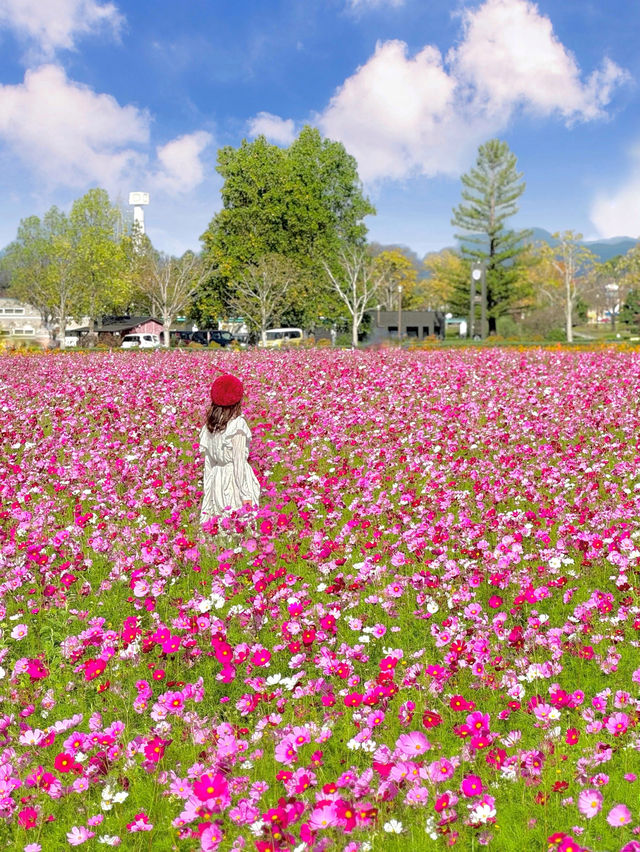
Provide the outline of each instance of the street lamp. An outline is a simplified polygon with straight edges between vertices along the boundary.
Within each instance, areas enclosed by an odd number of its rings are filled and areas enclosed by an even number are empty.
[[[403,291],[402,285],[398,284],[398,335],[399,343],[401,343],[402,337],[402,289]]]
[[[617,283],[614,282],[605,283],[606,301],[607,306],[610,310],[610,312],[612,331],[615,331],[615,321],[618,305],[618,299],[619,287]]]
[[[471,269],[470,296],[469,339],[475,339],[475,308],[478,298],[476,295],[476,286],[479,282],[481,286],[481,292],[479,297],[481,310],[480,325],[480,338],[484,340],[486,325],[486,272],[484,263],[480,262],[473,262]]]

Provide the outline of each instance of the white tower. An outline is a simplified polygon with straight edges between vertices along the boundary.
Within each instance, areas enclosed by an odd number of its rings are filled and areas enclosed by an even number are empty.
[[[144,211],[143,207],[149,204],[149,193],[145,192],[130,192],[129,197],[129,205],[134,206],[134,226],[136,226],[139,234],[143,236],[145,232],[144,221]]]

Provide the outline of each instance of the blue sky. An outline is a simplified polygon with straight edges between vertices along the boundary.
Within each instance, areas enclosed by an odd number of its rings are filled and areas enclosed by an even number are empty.
[[[263,133],[276,144],[287,145],[306,122],[318,126],[327,137],[340,140],[358,160],[360,174],[379,213],[368,220],[371,240],[408,245],[420,255],[452,244],[451,210],[460,200],[460,175],[473,165],[478,145],[494,136],[508,141],[528,185],[513,226],[580,231],[586,238],[640,235],[640,53],[637,49],[640,6],[635,0],[570,0],[451,2],[431,0],[128,0],[0,0],[0,248],[13,239],[20,219],[57,204],[65,208],[93,185],[107,188],[113,199],[127,200],[130,189],[150,192],[146,229],[157,248],[174,253],[199,246],[199,237],[220,205],[220,180],[215,171],[216,149]]]

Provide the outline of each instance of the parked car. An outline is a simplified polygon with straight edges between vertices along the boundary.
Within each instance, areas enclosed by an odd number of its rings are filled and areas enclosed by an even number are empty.
[[[170,337],[172,344],[177,345],[186,345],[191,341],[193,332],[185,330],[179,330],[170,332]]]
[[[235,338],[230,332],[217,329],[205,329],[196,331],[191,333],[191,341],[206,346],[213,342],[224,347],[229,345],[234,342]]]
[[[289,346],[295,346],[303,343],[304,334],[301,328],[279,328],[266,330],[264,336],[264,341],[259,339],[258,346],[269,348],[279,348]]]
[[[159,335],[151,333],[136,333],[125,335],[122,339],[121,349],[140,348],[158,348],[160,345]]]

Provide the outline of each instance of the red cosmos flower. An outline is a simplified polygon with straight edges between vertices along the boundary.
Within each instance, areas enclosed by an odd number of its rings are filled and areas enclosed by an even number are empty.
[[[69,772],[72,770],[74,763],[73,757],[67,753],[62,752],[55,756],[54,762],[54,766],[57,771],[64,774]]]
[[[286,770],[280,770],[276,775],[276,779],[284,782],[288,782],[292,778],[293,772]]]
[[[422,718],[423,724],[427,729],[439,726],[443,722],[443,718],[439,714],[434,711],[426,710],[424,713]]]
[[[380,670],[384,672],[389,671],[393,671],[396,667],[398,660],[394,657],[388,656],[381,659],[379,664]]]
[[[302,636],[303,645],[307,646],[313,644],[316,637],[316,632],[314,627],[312,629],[305,631]]]
[[[356,824],[356,811],[354,806],[350,803],[341,799],[335,802],[336,817],[341,821],[343,829],[348,833],[352,831]]]
[[[457,712],[469,711],[475,709],[476,704],[472,701],[467,701],[462,695],[453,695],[449,702],[449,708]]]
[[[506,759],[507,755],[506,751],[501,748],[495,748],[490,751],[486,754],[485,759],[488,764],[493,766],[498,770],[502,765]]]
[[[351,693],[344,697],[344,702],[345,706],[350,707],[357,707],[362,703],[363,695],[359,693]]]

